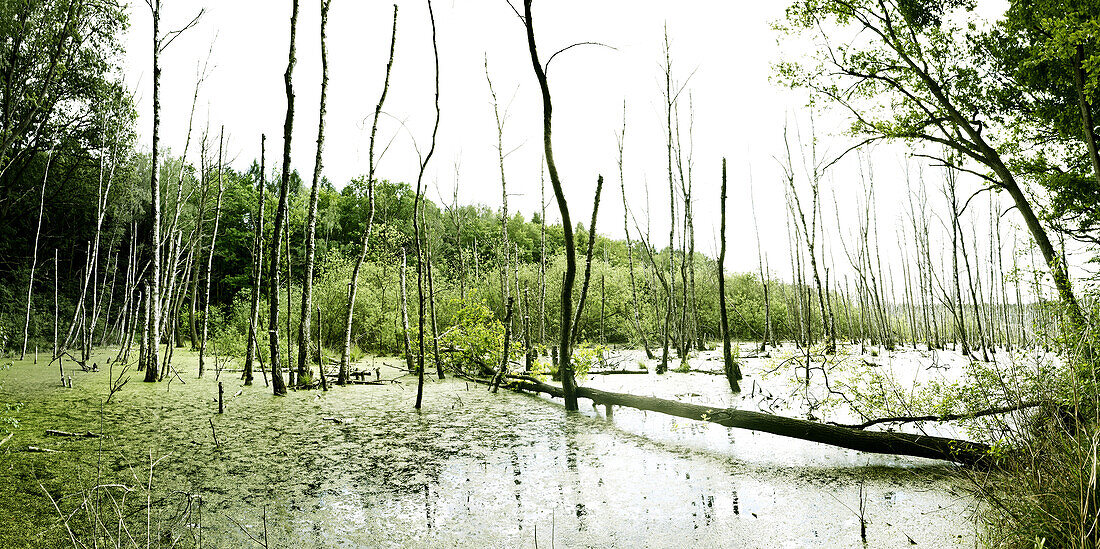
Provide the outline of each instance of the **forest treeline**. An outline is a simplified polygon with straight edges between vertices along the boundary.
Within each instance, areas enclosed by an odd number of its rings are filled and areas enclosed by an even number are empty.
[[[261,140],[233,145],[256,159],[245,172],[226,166],[219,128],[199,127],[193,118],[203,79],[196,81],[187,135],[169,137],[185,143],[182,152],[159,150],[158,160],[136,146],[134,102],[121,81],[119,32],[128,24],[121,5],[68,2],[19,13],[4,30],[12,37],[40,38],[42,43],[15,43],[6,66],[0,208],[0,321],[4,349],[26,352],[27,346],[88,350],[95,345],[132,344],[140,326],[143,285],[154,262],[160,266],[158,301],[164,308],[162,342],[199,348],[210,338],[217,353],[267,359],[268,347],[253,335],[267,333],[271,310],[251,303],[254,295],[271,296],[273,287],[264,248],[282,239],[280,330],[286,335],[287,360],[292,362],[302,324],[302,288],[310,281],[311,357],[321,359],[317,344],[338,355],[349,332],[342,310],[348,309],[348,284],[355,272],[361,286],[349,315],[352,353],[405,353],[405,337],[420,329],[407,326],[408,303],[430,302],[432,339],[449,330],[469,302],[483,303],[499,321],[506,318],[510,298],[518,312],[509,321],[512,337],[543,352],[556,344],[562,317],[560,296],[568,232],[581,259],[591,258],[585,289],[573,289],[574,297],[587,296],[572,333],[590,344],[630,344],[658,352],[670,346],[681,359],[722,335],[717,260],[696,251],[692,204],[700,199],[689,169],[691,150],[680,142],[680,108],[670,57],[665,64],[672,225],[667,238],[650,234],[648,212],[634,212],[629,219],[597,221],[623,226],[627,239],[591,238],[583,221],[568,231],[559,223],[545,224],[546,211],[509,213],[504,170],[499,181],[458,181],[450,203],[406,182],[374,181],[372,172],[346,182],[332,182],[320,175],[321,129],[314,192],[299,173],[260,158]],[[1034,344],[1036,322],[1049,339],[1062,322],[1035,261],[1020,265],[1021,252],[1003,258],[1004,240],[1017,239],[990,210],[987,256],[979,257],[977,223],[964,235],[962,210],[970,203],[957,188],[958,169],[948,168],[940,189],[910,189],[901,265],[884,264],[873,188],[866,185],[854,238],[843,244],[845,266],[825,256],[821,242],[831,215],[820,196],[821,164],[798,174],[788,140],[785,177],[791,281],[775,276],[757,235],[738,235],[743,244],[756,240],[757,271],[725,277],[729,336],[743,340],[816,342],[859,341],[891,347],[905,343],[933,348],[960,344],[964,352]],[[936,250],[928,214],[930,192],[949,198],[947,251]],[[501,189],[503,208],[458,204],[458,185],[466,189]],[[620,137],[620,180],[608,183],[605,201],[622,197],[638,183],[623,180],[621,163],[625,124]],[[401,281],[419,262],[421,256],[430,266],[429,289]],[[29,85],[41,86],[47,107],[14,100]],[[25,33],[38,23],[57,32],[52,35]],[[796,139],[796,156],[817,153]],[[159,244],[151,248],[149,238],[157,218]],[[158,200],[151,200],[149,179],[158,181]],[[733,182],[731,195],[747,195],[746,187]],[[55,76],[48,67],[64,62],[67,69]],[[543,205],[553,204],[543,184]]]

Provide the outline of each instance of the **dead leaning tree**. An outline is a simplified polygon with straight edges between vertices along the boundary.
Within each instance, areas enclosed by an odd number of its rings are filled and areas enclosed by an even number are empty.
[[[374,176],[376,167],[374,153],[378,121],[387,95],[389,82],[393,64],[396,39],[398,8],[394,3],[393,19],[390,44],[390,53],[386,68],[384,83],[378,103],[374,112],[368,150],[368,170],[367,193],[369,212],[367,223],[363,230],[361,248],[354,267],[348,289],[347,311],[345,315],[344,340],[337,383],[342,385],[348,382],[351,348],[351,336],[359,273],[366,256],[367,251],[375,216],[374,185]]]

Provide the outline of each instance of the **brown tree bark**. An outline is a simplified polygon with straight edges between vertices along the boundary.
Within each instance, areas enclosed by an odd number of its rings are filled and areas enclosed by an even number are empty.
[[[574,411],[578,409],[576,393],[576,385],[571,364],[571,335],[572,291],[576,274],[576,256],[572,225],[567,203],[553,157],[552,142],[552,102],[545,69],[539,59],[536,46],[534,31],[534,24],[531,7],[533,0],[524,0],[524,22],[532,65],[541,90],[543,110],[543,139],[545,160],[562,220],[563,230],[566,252],[566,267],[562,283],[559,362],[567,411]]]
[[[720,318],[720,325],[723,349],[724,372],[731,389],[734,393],[740,393],[739,379],[743,378],[739,367],[732,355],[730,336],[729,331],[725,287],[724,264],[726,256],[726,209],[727,187],[726,161],[724,157],[722,163],[720,209],[720,250],[717,265]]]
[[[270,353],[269,360],[271,365],[273,393],[278,396],[286,394],[286,387],[282,375],[279,356],[280,351],[278,327],[279,311],[279,293],[280,263],[284,221],[287,214],[290,173],[290,159],[293,122],[294,94],[292,76],[296,60],[295,40],[299,1],[292,0],[292,11],[290,21],[290,36],[288,62],[284,77],[284,81],[287,100],[287,108],[284,124],[282,169],[278,204],[274,222],[269,278],[271,290],[269,294],[269,339]]]

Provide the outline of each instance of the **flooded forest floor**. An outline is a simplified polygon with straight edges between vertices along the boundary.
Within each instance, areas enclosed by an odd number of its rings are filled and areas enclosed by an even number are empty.
[[[110,383],[106,349],[93,354],[99,372],[71,371],[73,388],[62,388],[57,363],[5,360],[0,376],[0,401],[18,424],[0,450],[0,547],[73,547],[99,533],[98,546],[147,545],[169,547],[291,547],[804,547],[974,547],[974,498],[958,466],[930,460],[866,454],[824,445],[623,408],[607,409],[581,399],[581,413],[567,414],[558,400],[501,390],[493,395],[484,386],[453,378],[427,381],[423,410],[415,411],[416,379],[401,369],[399,359],[369,358],[355,366],[398,382],[301,391],[274,398],[259,374],[253,387],[244,387],[239,372],[209,370],[198,380],[196,355],[179,350],[174,361],[182,380],[145,384],[138,373],[105,405]],[[700,372],[634,375],[592,375],[581,383],[594,388],[707,404],[796,415],[796,404],[783,402],[783,379],[759,374],[774,367],[774,359],[745,358],[742,395],[731,395],[724,377]],[[720,355],[708,350],[691,361],[692,370],[720,371]],[[616,351],[611,355],[620,368],[638,369],[645,357],[636,351]],[[105,435],[99,438],[46,435],[47,430]],[[218,381],[224,385],[225,412],[218,415]],[[861,499],[868,539],[860,537]]]

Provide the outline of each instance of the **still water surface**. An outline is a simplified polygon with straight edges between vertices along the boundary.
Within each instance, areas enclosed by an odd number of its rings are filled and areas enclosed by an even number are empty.
[[[423,411],[414,411],[415,379],[409,375],[392,384],[294,392],[274,399],[260,377],[254,387],[242,387],[236,373],[222,373],[227,411],[218,416],[214,375],[198,381],[190,370],[181,374],[186,383],[143,384],[138,376],[102,408],[108,373],[73,373],[76,389],[60,389],[55,372],[19,362],[0,379],[0,398],[24,402],[25,427],[108,433],[109,439],[49,439],[60,452],[41,459],[82,460],[91,477],[98,463],[107,477],[122,479],[147,476],[149,455],[160,460],[154,471],[154,496],[163,526],[192,543],[200,531],[204,545],[223,547],[257,546],[247,535],[262,539],[265,519],[271,547],[862,547],[857,516],[861,486],[865,496],[869,546],[962,547],[974,547],[973,500],[952,466],[929,460],[873,455],[629,409],[595,409],[582,398],[580,414],[566,414],[559,401],[504,391],[491,395],[483,386],[452,379],[427,383]],[[673,373],[665,374],[593,376],[584,383],[595,388],[755,410],[754,398],[732,396],[721,376]],[[391,379],[402,374],[381,358],[365,363]],[[177,525],[173,523],[191,494],[191,513]],[[752,385],[754,365],[746,360],[746,388]],[[697,365],[708,367],[705,353]]]

